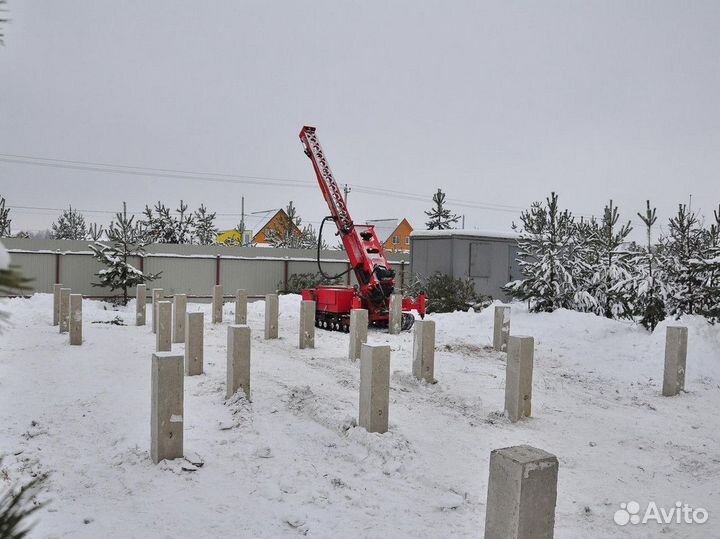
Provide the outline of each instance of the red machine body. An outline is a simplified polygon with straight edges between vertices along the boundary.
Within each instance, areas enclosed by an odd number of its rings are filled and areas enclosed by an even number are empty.
[[[321,286],[303,291],[303,299],[316,300],[316,322],[320,327],[347,331],[349,324],[349,316],[351,308],[364,308],[368,310],[369,322],[376,325],[386,325],[389,317],[389,302],[395,286],[395,272],[390,267],[373,226],[364,224],[355,225],[351,218],[341,189],[335,180],[317,136],[315,127],[304,126],[299,135],[306,154],[312,162],[321,191],[330,211],[330,218],[334,221],[358,283],[357,287]],[[416,310],[422,319],[425,314],[425,296],[421,293],[416,300],[404,298],[402,304],[403,312],[403,329],[410,329],[415,318],[407,311]]]

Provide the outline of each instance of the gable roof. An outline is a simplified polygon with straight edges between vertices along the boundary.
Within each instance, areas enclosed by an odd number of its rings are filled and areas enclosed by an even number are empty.
[[[375,232],[380,242],[385,243],[392,235],[402,220],[395,218],[390,218],[388,219],[367,220],[366,223],[370,225],[374,225]]]
[[[255,234],[257,234],[267,226],[273,218],[280,213],[285,213],[283,209],[270,209],[265,211],[252,213],[245,216],[245,228],[251,230]]]
[[[377,237],[383,243],[387,242],[392,237],[403,222],[407,223],[412,231],[412,227],[406,218],[401,219],[393,218],[387,219],[367,220],[366,224],[374,225]]]

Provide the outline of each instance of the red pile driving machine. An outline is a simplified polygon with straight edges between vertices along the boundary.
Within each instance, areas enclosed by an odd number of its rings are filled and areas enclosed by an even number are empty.
[[[379,326],[387,326],[389,318],[389,303],[395,284],[395,272],[390,267],[385,257],[382,245],[378,239],[373,225],[353,224],[342,192],[335,180],[319,141],[314,127],[304,126],[299,134],[305,153],[312,162],[321,191],[329,207],[331,215],[324,218],[320,228],[318,242],[318,267],[325,278],[338,277],[325,275],[320,265],[320,243],[324,223],[328,220],[334,221],[358,283],[355,287],[331,286],[320,286],[302,291],[303,299],[316,301],[316,325],[322,328],[348,332],[349,326],[350,310],[354,308],[368,309],[369,324]],[[402,298],[402,330],[411,329],[415,318],[409,311],[416,310],[421,318],[425,316],[426,297],[421,292],[415,300],[408,298]]]

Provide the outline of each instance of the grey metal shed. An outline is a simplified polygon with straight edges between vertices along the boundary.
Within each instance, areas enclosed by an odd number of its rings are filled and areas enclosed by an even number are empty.
[[[517,257],[517,234],[471,230],[432,230],[430,231],[414,231],[411,236],[411,252],[410,261],[412,274],[422,277],[426,277],[438,271],[456,278],[470,277],[474,281],[476,293],[503,300],[510,299],[502,292],[501,287],[510,281],[521,278]]]

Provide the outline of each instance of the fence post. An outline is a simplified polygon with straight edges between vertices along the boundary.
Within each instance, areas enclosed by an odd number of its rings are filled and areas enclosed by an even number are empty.
[[[288,291],[289,271],[289,259],[286,257],[283,261],[283,291],[286,292]]]
[[[55,257],[55,283],[60,283],[61,265],[61,256],[62,256],[60,252],[56,252]]]

